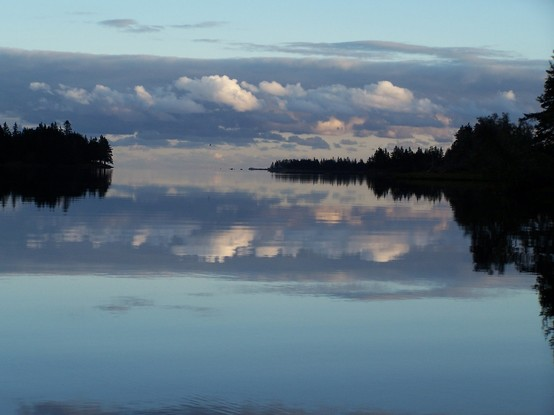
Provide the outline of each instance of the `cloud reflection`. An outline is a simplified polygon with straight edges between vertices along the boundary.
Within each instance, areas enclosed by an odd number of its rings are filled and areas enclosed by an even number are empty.
[[[110,304],[106,304],[97,307],[102,310],[107,311],[114,313],[119,313],[128,311],[134,308],[151,307],[155,304],[151,301],[146,299],[135,297],[127,296],[117,298]]]
[[[237,404],[232,402],[210,401],[203,398],[195,398],[185,403],[148,409],[135,409],[131,408],[115,409],[106,409],[95,403],[74,403],[52,402],[44,402],[21,406],[16,414],[21,415],[147,415],[210,415],[215,414],[224,415],[327,415],[343,413],[353,415],[395,415],[391,412],[366,410],[358,411],[339,411],[335,408],[318,408],[317,410],[288,407],[279,403],[275,403],[264,405],[252,403]]]
[[[104,199],[84,198],[75,201],[70,212],[36,211],[31,205],[21,202],[3,209],[0,222],[5,237],[0,242],[1,271],[6,272],[59,273],[107,273],[111,275],[200,273],[256,281],[308,283],[297,287],[298,292],[363,299],[386,298],[392,295],[404,297],[474,295],[470,286],[485,284],[479,277],[472,280],[461,277],[471,271],[469,245],[455,223],[448,201],[440,198],[433,202],[418,198],[398,201],[392,195],[378,196],[362,182],[344,186],[322,183],[304,183],[276,181],[270,175],[242,172],[235,175],[213,174],[196,183],[161,186],[131,186],[114,183]],[[126,311],[132,307],[130,303],[120,301],[103,307],[112,311]],[[395,290],[377,290],[369,282],[397,284]],[[334,284],[338,281],[349,285],[325,287],[311,283]]]

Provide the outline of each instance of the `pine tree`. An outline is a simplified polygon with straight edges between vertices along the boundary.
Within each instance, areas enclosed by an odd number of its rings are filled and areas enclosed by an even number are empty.
[[[550,60],[550,68],[546,71],[547,75],[544,86],[544,92],[537,99],[543,111],[529,114],[526,114],[526,119],[534,120],[537,122],[536,127],[536,137],[539,144],[549,147],[554,147],[554,63]]]

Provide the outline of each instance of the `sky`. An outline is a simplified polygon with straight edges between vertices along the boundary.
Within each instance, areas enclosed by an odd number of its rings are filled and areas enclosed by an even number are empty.
[[[181,162],[240,167],[253,165],[264,168],[273,160],[282,158],[347,156],[366,159],[378,147],[427,147],[433,145],[448,148],[458,127],[492,113],[508,112],[513,120],[539,108],[535,98],[541,94],[554,40],[554,3],[550,0],[508,1],[326,1],[178,1],[136,2],[131,0],[83,2],[56,0],[48,2],[26,0],[4,4],[0,38],[0,122],[26,126],[70,120],[75,130],[88,135],[106,135],[113,144],[116,164],[150,165],[153,161],[171,166]]]

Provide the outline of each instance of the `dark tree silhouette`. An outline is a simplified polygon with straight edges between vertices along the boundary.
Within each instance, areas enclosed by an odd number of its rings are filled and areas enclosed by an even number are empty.
[[[10,205],[14,205],[19,201],[26,203],[34,203],[37,207],[62,208],[67,211],[72,201],[86,196],[103,198],[111,185],[111,169],[98,169],[51,166],[33,168],[0,170],[0,206],[3,208]]]
[[[538,145],[532,127],[527,120],[523,119],[516,123],[511,122],[508,114],[493,114],[485,117],[479,117],[474,126],[468,124],[461,127],[457,132],[452,146],[445,152],[440,148],[434,146],[424,150],[419,147],[415,152],[411,149],[397,146],[390,152],[386,149],[378,148],[367,161],[345,158],[319,159],[287,159],[275,161],[268,170],[277,173],[329,174],[338,175],[368,175],[373,177],[394,176],[443,179],[487,180],[499,182],[507,186],[550,186],[550,179],[554,174],[554,153],[544,152],[544,145]]]
[[[544,85],[544,93],[537,98],[537,100],[540,104],[542,111],[534,113],[526,114],[526,118],[532,120],[536,121],[536,137],[538,144],[544,146],[550,153],[554,152],[554,63],[550,60],[550,68],[546,71],[547,75]],[[552,57],[554,60],[554,55]]]
[[[92,165],[104,167],[110,167],[113,163],[112,147],[104,136],[89,138],[74,131],[69,121],[65,121],[63,128],[56,123],[48,125],[41,123],[35,128],[23,128],[21,131],[16,123],[11,131],[5,122],[0,130],[0,165],[38,166],[39,165],[63,166],[74,165]]]

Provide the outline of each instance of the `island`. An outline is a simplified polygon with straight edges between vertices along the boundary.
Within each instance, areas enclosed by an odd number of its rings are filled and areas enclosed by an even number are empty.
[[[48,125],[41,123],[35,128],[20,128],[16,122],[11,129],[5,121],[0,129],[0,168],[13,167],[20,167],[59,166],[112,168],[113,164],[112,148],[108,140],[103,136],[89,138],[79,133],[74,131],[69,121],[65,121],[62,126],[55,122]]]
[[[41,123],[35,128],[19,128],[16,122],[11,129],[5,122],[0,128],[0,205],[4,208],[11,205],[16,206],[19,201],[35,203],[39,207],[53,208],[60,206],[66,211],[73,200],[88,196],[104,197],[111,184],[111,174],[113,163],[112,147],[104,136],[89,138],[73,130],[68,120],[61,126],[56,123],[46,125]]]

